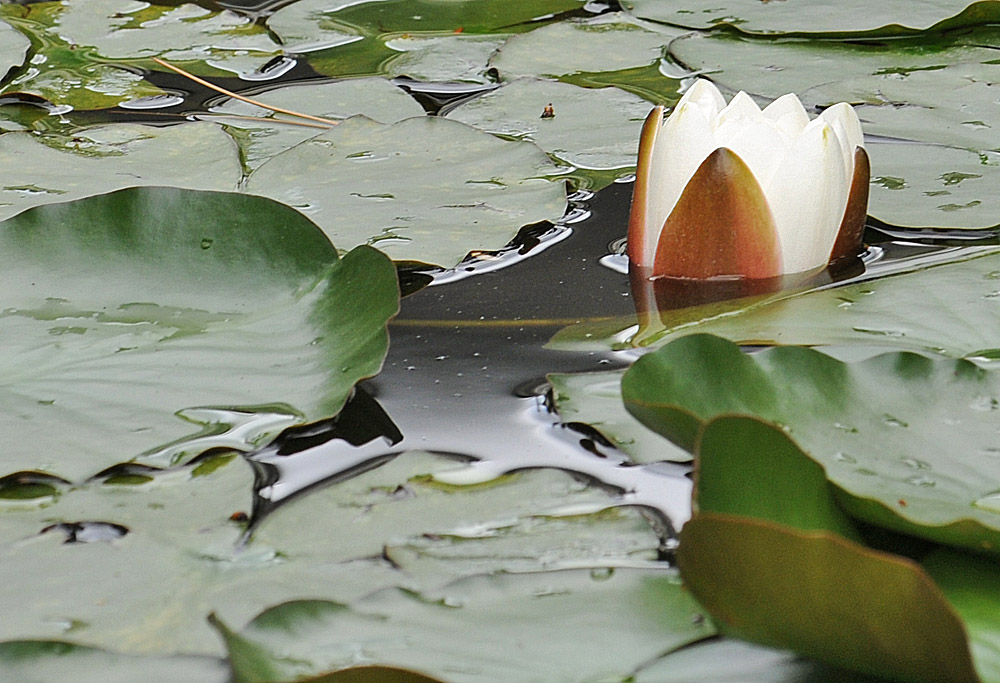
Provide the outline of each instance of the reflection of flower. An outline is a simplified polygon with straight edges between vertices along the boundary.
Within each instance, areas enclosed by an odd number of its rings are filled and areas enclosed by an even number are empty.
[[[628,237],[629,265],[647,275],[696,279],[736,277],[756,279],[814,270],[841,259],[858,255],[867,212],[869,164],[857,115],[843,102],[828,108],[812,122],[797,98],[791,94],[780,97],[762,110],[742,91],[728,105],[713,83],[699,79],[686,93],[664,123],[663,106],[651,111],[642,130]]]

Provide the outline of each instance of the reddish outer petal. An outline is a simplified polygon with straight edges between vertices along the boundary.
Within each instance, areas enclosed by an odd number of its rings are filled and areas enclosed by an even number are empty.
[[[866,150],[860,146],[855,149],[854,172],[844,216],[829,260],[830,264],[858,256],[861,250],[863,232],[867,216],[870,182],[870,162]]]
[[[728,148],[718,148],[707,157],[692,177],[665,223],[659,239],[653,270],[656,276],[701,279],[723,276],[736,276],[755,279],[782,275],[780,251],[775,223],[761,187],[744,161]]]
[[[627,251],[630,263],[639,266],[652,264],[653,253],[645,253],[645,236],[647,229],[655,229],[660,226],[647,226],[648,199],[650,190],[649,183],[651,172],[652,154],[655,141],[663,122],[664,106],[657,106],[652,109],[646,119],[640,135],[637,163],[627,238]],[[656,188],[651,189],[655,192]]]

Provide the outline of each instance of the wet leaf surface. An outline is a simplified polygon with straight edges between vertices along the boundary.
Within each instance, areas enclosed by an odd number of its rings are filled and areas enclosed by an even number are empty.
[[[623,378],[622,393],[629,411],[645,424],[685,447],[693,450],[707,421],[726,414],[755,416],[782,429],[826,470],[826,476],[844,492],[840,502],[849,513],[877,525],[940,542],[995,553],[1000,546],[1000,519],[988,501],[994,493],[996,411],[1000,409],[1000,376],[965,360],[934,359],[912,353],[889,353],[849,365],[817,351],[798,347],[778,347],[747,356],[733,343],[707,335],[691,335],[641,358]]]
[[[3,429],[22,469],[47,468],[73,480],[190,434],[193,429],[174,413],[213,405],[223,412],[256,405],[249,413],[286,412],[296,421],[334,415],[357,380],[378,372],[388,342],[384,325],[397,307],[395,271],[384,256],[366,247],[339,262],[334,248],[313,224],[289,208],[260,198],[162,188],[137,188],[76,202],[38,207],[6,221],[0,234],[4,297],[3,334],[10,337],[3,373],[8,388]]]
[[[720,26],[731,26],[742,32],[766,35],[788,33],[821,36],[828,34],[843,36],[847,34],[891,35],[910,34],[924,30],[967,26],[995,22],[1000,11],[998,3],[993,0],[974,2],[967,0],[940,0],[932,2],[913,2],[909,0],[890,0],[874,7],[861,0],[848,0],[831,6],[821,0],[806,0],[792,3],[782,2],[742,3],[736,1],[690,0],[674,3],[663,3],[656,0],[627,0],[626,5],[638,17],[691,28],[708,29]]]
[[[500,249],[523,225],[561,217],[566,203],[562,182],[546,180],[555,167],[536,146],[526,143],[505,142],[454,121],[425,117],[409,119],[387,126],[360,117],[352,119],[277,156],[255,170],[247,182],[246,191],[275,199],[298,209],[314,220],[341,249],[370,243],[397,260],[412,260],[452,267],[473,249]]]
[[[564,83],[526,78],[513,81],[500,88],[461,105],[450,111],[448,117],[500,136],[531,141],[556,158],[574,166],[586,169],[616,169],[634,165],[639,130],[651,106],[645,100],[617,88],[586,89]],[[555,115],[550,118],[542,118],[545,107],[551,102]]]

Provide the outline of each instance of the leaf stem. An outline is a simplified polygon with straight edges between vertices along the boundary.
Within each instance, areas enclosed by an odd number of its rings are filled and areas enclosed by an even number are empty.
[[[211,83],[157,57],[151,57],[154,62],[183,76],[205,87],[238,100],[269,110],[312,121],[331,127],[339,124],[339,121],[310,115],[266,104],[238,94]]]

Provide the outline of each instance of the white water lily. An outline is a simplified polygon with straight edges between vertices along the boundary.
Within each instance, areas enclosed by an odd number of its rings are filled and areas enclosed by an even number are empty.
[[[720,277],[765,278],[814,270],[859,252],[868,203],[869,164],[859,120],[851,106],[843,102],[828,108],[812,121],[795,94],[783,95],[762,110],[746,93],[740,92],[727,104],[713,83],[700,79],[687,91],[665,122],[663,106],[649,113],[641,135],[628,238],[628,253],[631,266],[654,276],[702,279]]]

